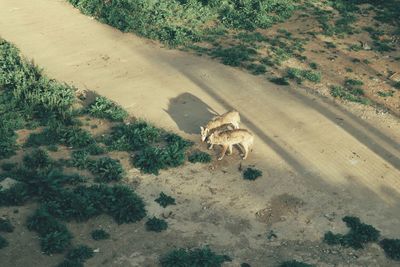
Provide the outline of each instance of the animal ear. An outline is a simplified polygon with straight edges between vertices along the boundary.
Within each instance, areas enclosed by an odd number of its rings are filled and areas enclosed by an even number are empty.
[[[202,133],[204,130],[204,128],[201,126],[200,128]]]

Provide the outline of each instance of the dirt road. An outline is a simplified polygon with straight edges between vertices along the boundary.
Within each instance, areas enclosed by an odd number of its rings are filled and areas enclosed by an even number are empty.
[[[207,177],[218,181],[209,181],[199,178],[197,182],[226,189],[225,193],[217,194],[220,209],[251,221],[250,235],[267,227],[256,220],[254,214],[273,202],[274,197],[287,194],[303,200],[298,213],[274,224],[274,230],[282,232],[283,239],[317,241],[326,230],[342,225],[340,219],[342,215],[353,214],[382,230],[383,235],[399,238],[398,226],[400,222],[400,125],[398,120],[386,114],[375,114],[368,107],[362,108],[369,118],[364,120],[328,100],[312,94],[301,88],[276,86],[265,80],[205,58],[200,58],[181,52],[164,49],[153,43],[130,34],[122,33],[81,14],[63,0],[0,0],[0,36],[18,46],[24,55],[34,60],[49,76],[82,88],[93,90],[116,101],[136,116],[147,119],[158,125],[186,135],[194,140],[198,139],[199,126],[209,119],[214,111],[220,113],[233,108],[240,112],[245,126],[257,135],[254,151],[244,165],[253,164],[264,171],[264,177],[253,183],[243,183],[236,169],[240,161],[237,154],[215,165],[214,176]],[[211,243],[226,247],[230,244],[240,243],[240,235],[232,233],[228,237],[222,236],[227,226],[222,225],[205,239]],[[202,198],[201,191],[195,192],[188,186],[182,186],[182,194],[189,198]],[[256,236],[246,236],[249,248],[259,246]],[[199,167],[198,173],[190,174],[195,178],[211,171]],[[197,229],[207,235],[207,221]],[[167,186],[179,188],[179,177]],[[331,222],[324,215],[332,213],[337,214]],[[234,253],[243,257],[247,252],[243,249]],[[132,254],[126,247],[123,253]]]

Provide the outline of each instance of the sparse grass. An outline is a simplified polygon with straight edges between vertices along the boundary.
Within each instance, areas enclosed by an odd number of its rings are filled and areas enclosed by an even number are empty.
[[[385,253],[389,258],[393,260],[400,261],[400,239],[384,239],[380,241],[379,244],[385,252]]]
[[[97,240],[95,241],[99,240],[103,240],[108,239],[110,238],[110,234],[105,231],[106,230],[101,229],[97,229],[93,231],[92,230],[91,235],[92,239]]]
[[[197,162],[203,163],[207,163],[211,162],[212,158],[211,157],[208,153],[200,151],[194,151],[188,158],[189,162],[194,163],[199,163]]]
[[[9,232],[7,233],[13,232],[14,228],[9,219],[1,218],[0,216],[0,232]]]
[[[290,261],[286,261],[280,264],[279,267],[312,267],[315,265],[308,264],[303,262],[295,261],[297,260],[294,260]]]
[[[368,104],[369,100],[362,96],[365,94],[361,88],[345,88],[341,86],[332,86],[330,92],[333,97],[338,98],[349,101],[364,104]]]
[[[208,247],[203,248],[187,249],[177,249],[172,251],[168,253],[160,259],[160,263],[162,267],[174,267],[178,266],[187,267],[220,267],[223,263],[227,261],[232,261],[229,257],[225,255],[219,255],[214,252]]]
[[[108,119],[112,121],[122,121],[126,118],[128,117],[128,113],[122,108],[118,105],[110,100],[102,96],[98,97],[96,97],[95,101],[91,104],[90,104],[88,108],[88,112],[90,115],[95,117]]]
[[[334,234],[330,231],[325,234],[324,238],[324,242],[330,245],[340,245],[346,247],[351,247],[355,249],[359,249],[363,248],[366,243],[379,241],[378,240],[380,236],[380,232],[373,227],[373,226],[362,223],[359,218],[350,216],[346,216],[342,219],[351,230],[345,235],[341,234]]]
[[[252,168],[248,167],[250,168],[246,168],[243,173],[243,177],[245,180],[249,180],[253,181],[262,176],[262,171],[258,170],[259,169]]]
[[[393,97],[394,93],[394,91],[385,92],[383,91],[378,91],[377,94],[381,97]]]
[[[308,80],[315,83],[319,83],[321,80],[321,74],[318,72],[317,72],[310,70],[305,70],[294,68],[289,68],[287,71],[287,77],[294,80],[298,83],[301,84],[304,80]]]
[[[146,223],[146,229],[149,231],[160,232],[166,230],[168,227],[168,225],[166,221],[162,219],[159,219],[155,217],[148,219],[148,221]]]
[[[155,202],[160,203],[158,204],[164,208],[168,206],[169,205],[176,205],[175,200],[174,198],[169,196],[162,192],[161,192],[159,196],[155,201]]]

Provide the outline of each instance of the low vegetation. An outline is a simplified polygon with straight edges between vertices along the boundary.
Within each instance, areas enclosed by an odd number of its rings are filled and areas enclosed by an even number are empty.
[[[313,267],[314,265],[309,264],[302,262],[294,260],[290,261],[286,261],[280,264],[279,267]]]
[[[158,204],[164,208],[170,205],[176,205],[175,200],[173,197],[169,196],[162,192],[161,192],[158,198],[154,200],[156,201],[154,202],[160,203]]]
[[[14,227],[11,223],[9,219],[1,218],[0,219],[0,232],[7,232],[9,233],[14,231]]]
[[[379,242],[379,243],[382,248],[385,252],[388,257],[394,260],[399,261],[400,261],[400,239],[384,239]]]
[[[165,220],[156,218],[157,217],[155,217],[148,219],[148,221],[146,223],[146,229],[149,231],[160,232],[165,230],[168,228],[168,224]]]
[[[247,168],[246,168],[243,173],[243,177],[245,180],[249,180],[253,181],[262,176],[262,171],[254,168],[249,168],[251,167]]]
[[[100,240],[108,239],[110,238],[110,234],[105,231],[106,230],[101,229],[97,229],[93,231],[92,230],[91,235],[92,239],[97,240],[95,241]]]
[[[194,163],[207,163],[211,162],[212,158],[211,157],[208,153],[200,151],[195,151],[191,154],[190,154],[188,158],[189,162]]]
[[[88,109],[87,110],[90,115],[94,117],[103,118],[108,119],[112,121],[122,121],[126,118],[128,117],[128,113],[122,108],[121,107],[110,100],[104,97],[100,96],[101,97],[96,97],[95,101],[89,105]]]
[[[87,260],[93,257],[94,255],[93,249],[89,248],[90,247],[83,245],[81,245],[69,251],[68,252],[64,261],[57,266],[60,267],[70,267],[75,266],[75,267],[79,266],[83,266],[83,263]]]

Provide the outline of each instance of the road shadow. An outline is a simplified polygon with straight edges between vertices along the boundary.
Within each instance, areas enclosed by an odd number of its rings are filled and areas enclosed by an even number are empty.
[[[212,108],[196,96],[190,93],[186,92],[179,95],[173,98],[169,99],[168,107],[169,108],[165,110],[175,122],[180,130],[188,134],[196,134],[200,133],[200,126],[204,125],[212,118],[217,114]]]

